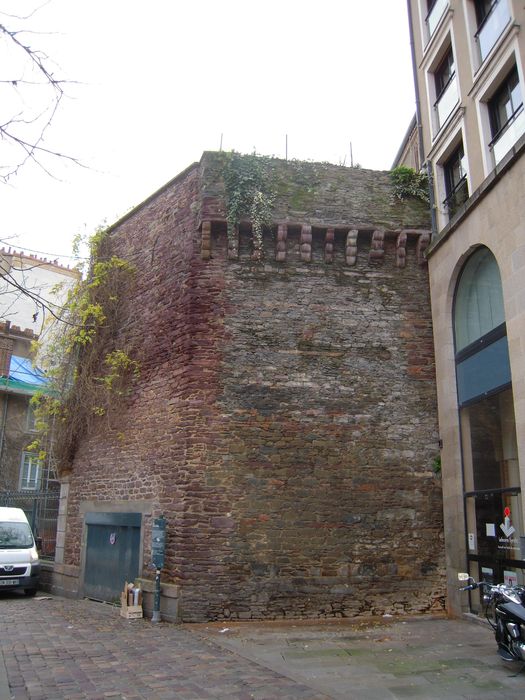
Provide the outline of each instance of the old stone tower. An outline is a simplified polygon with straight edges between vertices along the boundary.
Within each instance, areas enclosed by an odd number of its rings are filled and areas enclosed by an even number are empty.
[[[348,616],[429,611],[443,604],[442,509],[440,483],[432,468],[438,452],[431,322],[424,250],[429,240],[426,206],[418,202],[394,200],[388,173],[319,164],[268,159],[263,163],[274,187],[273,226],[266,229],[254,256],[252,224],[247,220],[228,232],[224,176],[226,154],[208,153],[111,228],[112,249],[140,267],[125,304],[122,342],[140,350],[141,376],[131,398],[109,425],[105,420],[79,444],[72,470],[63,483],[63,522],[54,577],[56,591],[110,597],[102,569],[115,565],[116,595],[132,560],[132,575],[151,579],[151,523],[161,513],[168,519],[163,610],[183,620]]]

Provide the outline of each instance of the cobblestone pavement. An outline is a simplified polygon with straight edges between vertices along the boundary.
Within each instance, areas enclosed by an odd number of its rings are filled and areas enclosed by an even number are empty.
[[[235,700],[296,700],[324,700],[327,696],[303,684],[235,654],[190,632],[184,627],[166,623],[154,625],[147,620],[127,621],[120,617],[118,609],[84,600],[26,598],[13,593],[0,598],[0,618],[2,622],[1,646],[8,683],[0,681],[0,698],[22,700],[95,700],[108,698],[126,700],[201,700],[224,698]]]
[[[435,619],[384,620],[379,624],[353,624],[349,622],[300,622],[191,625],[153,624],[147,620],[127,621],[120,617],[118,609],[88,601],[39,596],[30,599],[11,593],[0,598],[0,611],[3,633],[0,638],[0,700],[77,700],[110,698],[124,700],[206,700],[213,697],[230,700],[383,700],[406,698],[453,700],[523,700],[525,693],[525,672],[498,659],[491,631],[470,621]]]

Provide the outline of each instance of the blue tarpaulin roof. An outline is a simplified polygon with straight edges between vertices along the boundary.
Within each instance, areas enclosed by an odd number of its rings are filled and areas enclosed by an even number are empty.
[[[44,373],[38,368],[33,365],[30,359],[12,355],[10,361],[9,376],[0,376],[0,388],[4,388],[14,393],[33,394],[37,391],[44,388],[48,381]]]

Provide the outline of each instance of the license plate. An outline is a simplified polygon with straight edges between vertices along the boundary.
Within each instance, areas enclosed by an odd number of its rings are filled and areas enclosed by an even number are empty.
[[[19,581],[18,579],[0,579],[0,586],[13,586],[18,585]]]

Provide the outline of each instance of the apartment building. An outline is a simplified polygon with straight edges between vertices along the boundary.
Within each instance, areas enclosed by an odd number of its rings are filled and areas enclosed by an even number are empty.
[[[34,412],[30,402],[31,397],[46,384],[45,376],[39,368],[41,358],[35,358],[34,341],[39,340],[42,357],[54,333],[60,332],[60,324],[54,323],[60,314],[68,292],[79,278],[78,270],[63,266],[57,262],[8,248],[0,251],[0,493],[17,491],[31,493],[47,488],[51,469],[49,464],[44,465],[39,461],[38,454],[26,448],[36,437]]]
[[[458,593],[457,572],[467,568],[472,576],[497,581],[525,583],[525,538],[522,486],[525,480],[525,114],[523,106],[525,57],[525,4],[516,0],[408,0],[417,102],[417,125],[421,161],[428,170],[432,190],[433,234],[428,253],[436,359],[446,543],[449,610],[455,614],[480,602]],[[403,163],[403,147],[398,161]]]

